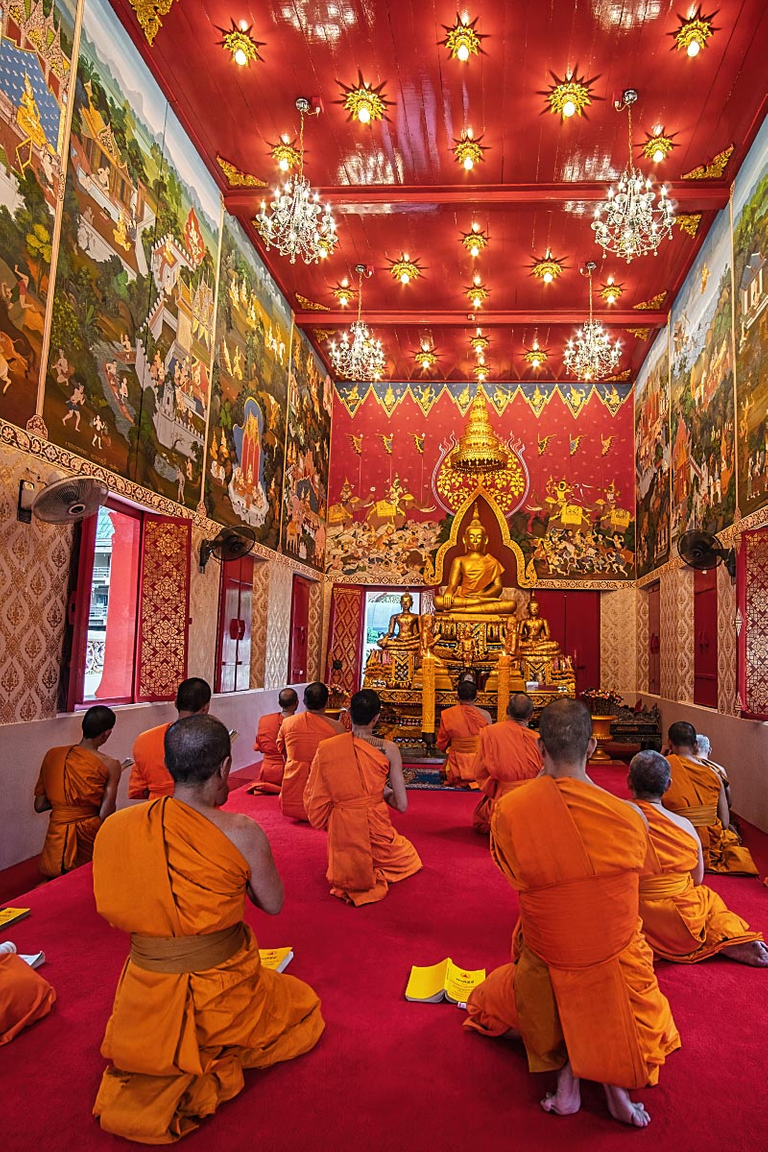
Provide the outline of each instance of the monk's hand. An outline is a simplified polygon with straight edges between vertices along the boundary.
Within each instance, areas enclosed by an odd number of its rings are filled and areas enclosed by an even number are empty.
[[[394,795],[393,790],[389,785],[386,785],[383,792],[383,798],[386,803],[390,806],[392,806],[392,800]]]

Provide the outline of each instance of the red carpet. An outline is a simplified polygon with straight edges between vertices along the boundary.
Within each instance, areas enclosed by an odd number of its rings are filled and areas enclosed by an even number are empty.
[[[411,792],[409,812],[396,822],[414,841],[426,865],[422,873],[394,887],[383,903],[355,910],[330,897],[325,883],[325,835],[283,819],[272,797],[250,797],[241,791],[232,794],[230,806],[257,816],[269,834],[287,889],[286,909],[276,920],[249,911],[262,946],[293,945],[297,955],[289,971],[313,984],[321,996],[328,1029],[313,1054],[263,1073],[248,1073],[246,1090],[182,1145],[189,1150],[347,1152],[512,1152],[516,1149],[561,1152],[563,1147],[608,1152],[636,1143],[671,1152],[748,1152],[765,1147],[765,1022],[768,1017],[768,973],[716,959],[692,968],[659,965],[659,979],[671,1002],[685,1044],[662,1071],[660,1086],[640,1094],[654,1117],[649,1135],[628,1131],[607,1118],[599,1091],[587,1085],[582,1113],[569,1119],[547,1116],[537,1107],[550,1078],[529,1075],[519,1047],[463,1033],[461,1011],[450,1005],[413,1005],[402,998],[410,963],[433,963],[448,954],[468,967],[494,967],[507,960],[516,900],[490,860],[485,842],[469,829],[474,794]],[[10,932],[22,951],[43,947],[50,961],[42,970],[60,994],[52,1015],[0,1050],[3,1147],[18,1152],[78,1152],[125,1147],[125,1143],[102,1133],[89,1114],[103,1064],[98,1048],[127,947],[125,937],[109,929],[93,911],[89,867],[30,893],[25,900],[34,913]],[[768,930],[768,891],[754,879],[713,880],[713,884],[754,926]],[[619,791],[624,774],[604,769],[594,776]]]

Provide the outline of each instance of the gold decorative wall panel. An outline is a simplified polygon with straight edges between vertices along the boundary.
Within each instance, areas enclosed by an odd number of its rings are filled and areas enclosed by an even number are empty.
[[[285,686],[288,668],[288,659],[293,575],[290,569],[277,564],[269,564],[270,574],[267,607],[268,629],[265,653],[264,687],[268,689],[278,689]]]
[[[727,568],[724,564],[717,568],[717,614],[718,636],[718,710],[728,715],[737,715],[736,700],[737,675],[736,652],[736,589]]]
[[[323,621],[323,584],[319,582],[313,582],[310,586],[309,599],[308,622],[307,680],[309,682],[320,680],[322,663],[321,659],[322,649]]]
[[[682,567],[664,571],[660,581],[661,696],[682,702],[693,702],[694,680],[693,569]]]
[[[268,615],[264,608],[268,603],[270,576],[270,563],[258,563],[254,564],[251,635],[251,655],[250,688],[257,689],[265,687],[265,666],[267,645]]]
[[[649,688],[649,612],[648,595],[643,590],[638,588],[636,592],[636,688],[638,692],[647,692]]]
[[[200,573],[198,561],[201,543],[207,534],[201,527],[194,525],[192,529],[192,548],[190,582],[190,618],[188,644],[188,675],[199,676],[214,685],[216,653],[217,625],[220,579],[220,566],[214,562],[209,562],[204,573]]]
[[[601,685],[623,692],[635,692],[637,688],[636,636],[637,624],[636,591],[634,587],[601,593],[600,604],[601,671]]]
[[[142,700],[169,700],[174,698],[178,684],[187,674],[187,625],[189,614],[190,523],[153,516],[144,522],[138,621],[137,678],[136,697]]]

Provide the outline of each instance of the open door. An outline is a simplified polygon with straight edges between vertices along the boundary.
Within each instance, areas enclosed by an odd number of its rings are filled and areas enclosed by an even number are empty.
[[[292,600],[288,673],[288,684],[305,683],[307,674],[308,630],[310,582],[294,574],[292,593]]]
[[[251,629],[253,582],[253,559],[249,556],[221,563],[221,579],[216,671],[214,690],[222,693],[247,690],[250,684]]]

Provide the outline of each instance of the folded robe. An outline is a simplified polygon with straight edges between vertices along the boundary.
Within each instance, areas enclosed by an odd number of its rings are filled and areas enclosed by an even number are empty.
[[[645,874],[640,877],[640,909],[644,935],[656,955],[667,960],[685,963],[694,963],[720,952],[724,947],[763,939],[761,933],[751,931],[747,923],[728,909],[721,897],[705,885],[694,885],[691,874],[698,862],[698,840],[678,825],[653,803],[637,802],[649,822],[649,842]]]
[[[254,750],[262,753],[259,777],[247,790],[251,793],[280,794],[285,766],[285,760],[277,745],[277,739],[284,718],[281,712],[261,716],[258,721],[257,734],[254,743]]]
[[[671,784],[663,799],[664,806],[690,820],[694,825],[702,845],[705,870],[710,872],[757,875],[758,871],[748,849],[744,847],[735,831],[724,828],[716,812],[722,786],[722,777],[707,764],[698,762],[688,757],[672,754],[667,757],[671,770]]]
[[[7,1044],[25,1028],[49,1013],[56,998],[55,990],[17,954],[2,954],[0,958],[0,1046]]]
[[[323,1029],[319,1000],[311,988],[297,979],[262,968],[257,943],[250,928],[242,924],[246,886],[250,875],[247,863],[228,838],[204,815],[171,797],[121,810],[105,822],[94,853],[94,887],[98,912],[112,925],[132,934],[132,950],[120,978],[101,1053],[115,1065],[105,1071],[94,1108],[104,1130],[144,1143],[171,1143],[196,1127],[199,1119],[242,1091],[244,1068],[264,1068],[305,1053],[315,1045]]]
[[[109,773],[106,762],[96,753],[76,745],[51,749],[45,756],[34,792],[35,796],[45,795],[52,806],[49,825],[39,865],[41,874],[52,879],[89,862],[92,858],[94,841],[102,823],[99,814]]]
[[[446,782],[453,785],[475,781],[475,761],[479,744],[479,734],[490,722],[487,714],[474,705],[459,703],[442,711],[436,740],[438,748],[443,752],[448,751],[446,770]]]
[[[487,834],[490,830],[490,822],[495,803],[520,782],[538,776],[543,764],[538,747],[538,734],[527,727],[510,718],[482,729],[479,734],[479,746],[474,766],[475,778],[481,791],[485,794],[478,804],[473,817],[473,827],[478,833]]]
[[[492,822],[492,848],[497,864],[520,894],[518,962],[495,970],[469,997],[467,1026],[489,1035],[500,1035],[512,1028],[522,1035],[531,1072],[558,1070],[569,1060],[575,1076],[630,1089],[657,1083],[660,1064],[681,1044],[667,1000],[660,991],[653,971],[652,954],[642,935],[638,911],[638,877],[646,856],[646,831],[641,817],[629,805],[588,782],[544,776],[520,786],[497,803]]]
[[[320,742],[337,735],[339,730],[329,718],[308,711],[286,718],[281,726],[277,740],[277,746],[286,759],[280,798],[280,807],[283,815],[307,822],[308,817],[304,804],[304,793],[309,776],[310,767]]]
[[[420,870],[422,863],[412,844],[395,830],[391,822],[389,807],[382,797],[390,766],[386,756],[368,743],[347,733],[321,742],[314,757],[305,794],[305,803],[311,825],[328,830],[328,877],[333,894],[357,906],[384,899],[390,883],[404,879]]]
[[[134,761],[129,780],[129,798],[134,799],[152,799],[172,795],[175,787],[173,779],[165,764],[164,737],[171,724],[164,724],[141,733],[134,743],[132,754]]]

